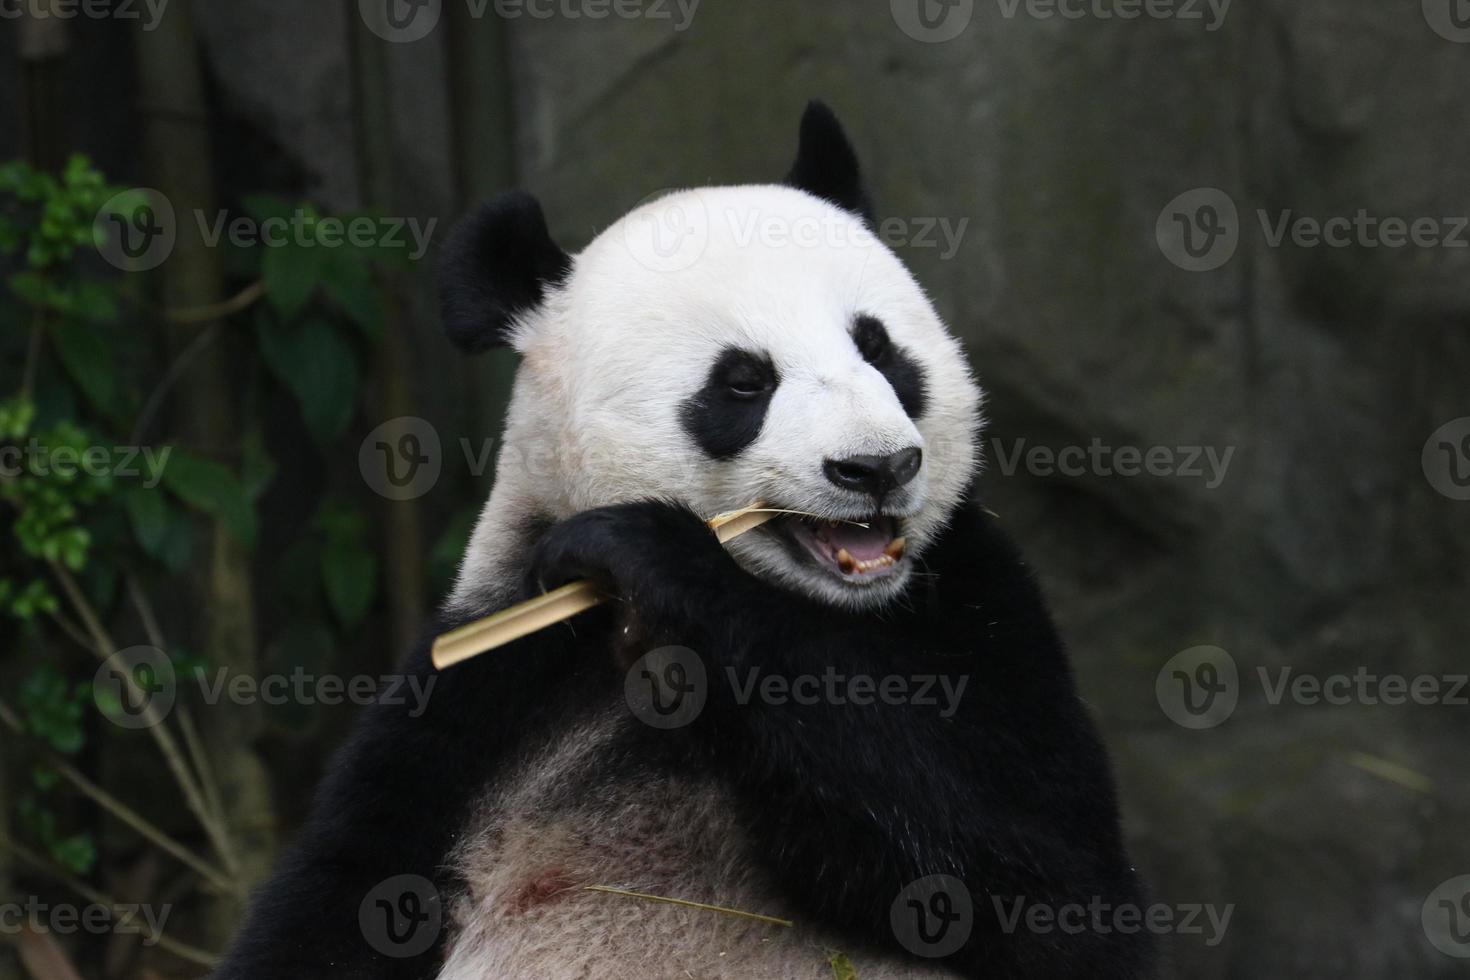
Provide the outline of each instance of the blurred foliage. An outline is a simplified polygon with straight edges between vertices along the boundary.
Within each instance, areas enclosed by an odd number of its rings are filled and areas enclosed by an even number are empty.
[[[314,208],[264,196],[248,198],[242,210],[259,226],[271,218],[290,224],[290,238],[241,248],[221,239],[227,274],[235,281],[260,283],[262,300],[230,314],[223,328],[245,337],[248,356],[240,366],[244,437],[229,459],[146,441],[150,428],[188,362],[175,348],[185,327],[167,328],[146,299],[146,277],[119,273],[99,260],[101,212],[147,206],[146,198],[113,186],[81,155],[55,175],[18,162],[0,166],[0,315],[9,326],[0,344],[22,373],[0,389],[0,532],[15,543],[0,556],[0,611],[18,640],[0,654],[0,668],[19,674],[17,716],[38,747],[85,760],[94,740],[105,737],[89,681],[97,663],[75,651],[87,636],[76,624],[93,615],[105,623],[123,610],[119,576],[129,572],[164,589],[201,557],[205,522],[213,518],[252,552],[258,578],[283,584],[283,618],[273,644],[279,655],[320,660],[363,626],[381,587],[366,506],[373,500],[355,474],[333,474],[327,460],[342,457],[359,402],[363,371],[383,331],[384,295],[376,266],[403,261],[401,251],[328,238]],[[329,483],[313,499],[292,502],[311,514],[308,530],[276,555],[261,552],[258,511],[280,468],[265,434],[281,427],[282,404],[291,404]],[[18,828],[59,865],[78,874],[90,873],[98,857],[95,833],[56,772],[39,757],[29,762],[30,784],[9,802]],[[168,650],[176,665],[207,667],[209,658]],[[279,447],[300,467],[301,444]]]

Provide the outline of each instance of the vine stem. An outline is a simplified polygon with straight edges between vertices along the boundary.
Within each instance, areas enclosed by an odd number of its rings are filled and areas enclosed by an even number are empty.
[[[227,825],[219,787],[191,713],[183,706],[178,706],[177,713],[181,732],[196,776],[202,788],[205,801],[215,819],[223,826]],[[167,650],[167,643],[152,605],[133,571],[129,570],[125,577],[130,597],[151,643],[159,650]]]
[[[124,903],[94,888],[4,835],[0,833],[0,847],[8,851],[39,872],[74,892],[89,902],[115,910],[131,906],[136,907],[136,903]],[[145,920],[146,939],[177,956],[210,969],[219,964],[219,957],[212,953],[172,939],[155,930]]]
[[[33,318],[27,348],[27,354],[22,382],[21,393],[23,399],[29,400],[33,391],[35,378],[43,339],[44,323],[44,311],[37,308]]]
[[[194,307],[166,309],[161,310],[164,316],[170,322],[189,325],[211,322],[248,309],[265,295],[266,289],[264,280],[257,280],[235,295],[220,302]]]
[[[165,726],[152,701],[138,686],[130,672],[121,670],[120,674],[134,702],[143,704],[142,714],[148,730],[158,745],[168,767],[184,796],[187,805],[199,821],[216,852],[232,876],[238,875],[239,867],[226,827],[211,812],[174,736]],[[88,634],[93,638],[93,653],[105,661],[117,652],[117,647],[73,577],[59,561],[51,558],[48,563]]]
[[[139,834],[196,871],[217,888],[225,892],[238,894],[242,890],[237,883],[138,813],[94,783],[57,753],[44,749],[40,752],[48,765],[85,795]],[[4,701],[0,701],[0,722],[22,737],[27,734],[19,716]]]

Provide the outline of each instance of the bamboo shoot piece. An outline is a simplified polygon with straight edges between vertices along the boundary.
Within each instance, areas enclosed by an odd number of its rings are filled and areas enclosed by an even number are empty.
[[[582,580],[565,585],[539,596],[459,627],[437,637],[432,648],[432,662],[437,669],[443,670],[565,620],[602,603],[606,598],[592,581]],[[782,512],[757,505],[718,515],[707,522],[722,544],[767,522]]]

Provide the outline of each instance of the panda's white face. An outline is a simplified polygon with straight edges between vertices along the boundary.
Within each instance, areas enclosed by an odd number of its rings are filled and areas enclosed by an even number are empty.
[[[495,496],[555,520],[611,503],[657,498],[679,501],[705,517],[757,502],[820,517],[783,517],[732,541],[729,549],[748,571],[837,606],[870,607],[897,596],[963,494],[976,468],[980,394],[961,352],[912,276],[856,215],[788,186],[746,186],[679,191],[641,206],[608,229],[572,260],[571,273],[536,308],[516,318],[510,342],[524,355],[509,417]]]

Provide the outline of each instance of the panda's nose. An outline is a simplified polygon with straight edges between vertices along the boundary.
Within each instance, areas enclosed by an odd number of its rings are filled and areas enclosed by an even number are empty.
[[[918,473],[922,463],[922,450],[916,446],[884,456],[859,455],[837,460],[829,460],[824,463],[824,472],[830,482],[841,488],[870,495],[880,502],[890,492],[911,482]]]

